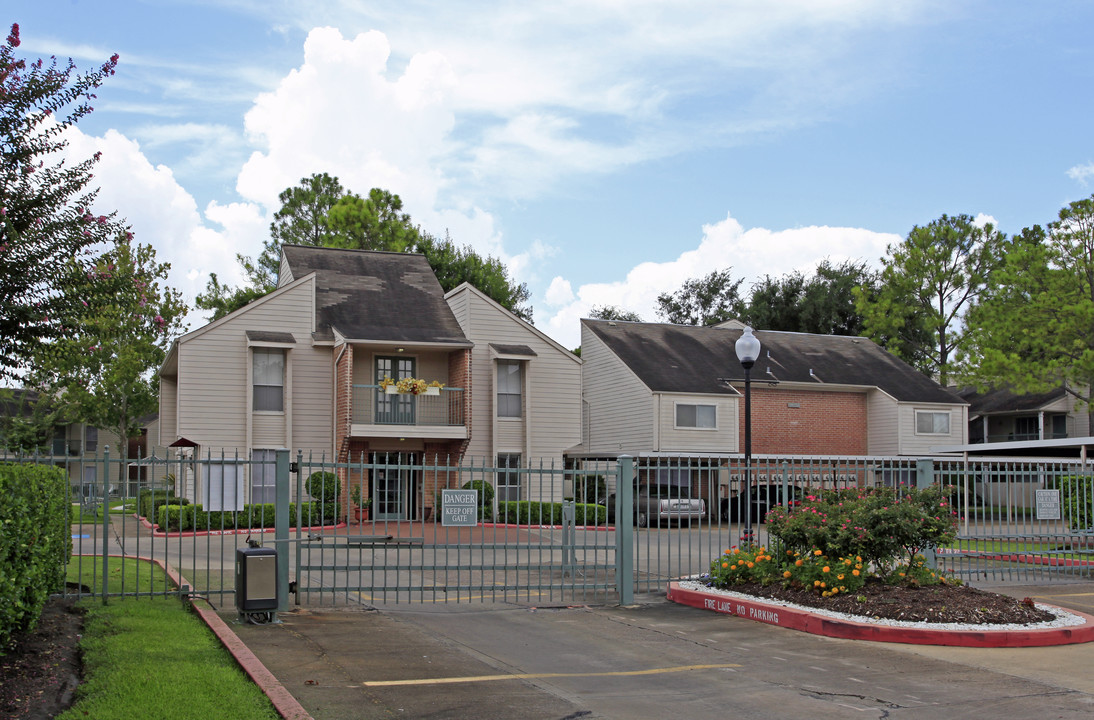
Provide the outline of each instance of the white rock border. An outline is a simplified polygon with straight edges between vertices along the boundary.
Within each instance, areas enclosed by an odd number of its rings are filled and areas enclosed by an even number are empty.
[[[965,623],[940,623],[921,621],[902,621],[883,618],[876,618],[831,611],[781,600],[762,597],[715,588],[693,578],[681,578],[677,583],[682,589],[719,595],[737,599],[795,609],[814,614],[854,622],[894,627],[934,630],[978,631],[989,632],[1008,632],[1028,630],[1050,629],[1086,625],[1086,619],[1058,607],[1036,603],[1036,607],[1056,616],[1054,620],[1031,624],[987,624]]]

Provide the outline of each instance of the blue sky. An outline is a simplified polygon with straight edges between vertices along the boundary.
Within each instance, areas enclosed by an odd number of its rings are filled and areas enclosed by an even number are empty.
[[[421,227],[502,258],[532,292],[536,326],[569,347],[579,344],[578,320],[594,305],[617,304],[655,321],[656,294],[725,266],[749,285],[763,276],[810,269],[823,258],[877,261],[888,244],[944,213],[988,216],[1007,234],[1053,219],[1061,206],[1094,193],[1092,106],[1094,4],[1086,2],[790,0],[783,2],[611,0],[541,3],[246,0],[169,1],[7,0],[5,26],[20,22],[24,55],[72,57],[81,68],[95,67],[117,51],[122,60],[70,142],[75,155],[102,150],[100,211],[116,208],[173,268],[172,282],[192,300],[211,272],[232,283],[240,282],[235,253],[258,254],[280,191],[314,172],[329,172],[358,194],[379,186],[398,194]]]

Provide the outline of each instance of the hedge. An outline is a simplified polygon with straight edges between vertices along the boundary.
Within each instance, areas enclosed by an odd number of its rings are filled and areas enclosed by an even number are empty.
[[[15,634],[34,629],[49,594],[63,589],[66,563],[71,553],[71,506],[68,496],[68,478],[63,469],[46,465],[0,464],[0,552],[0,655]]]
[[[139,492],[137,498],[137,514],[151,520],[158,517],[158,509],[165,505],[190,505],[189,500],[176,496],[172,490],[161,490],[147,489]]]
[[[225,511],[205,511],[201,505],[162,505],[157,509],[157,524],[161,530],[171,532],[197,530],[213,530],[247,528],[271,528],[275,526],[275,503],[245,505],[241,512]],[[304,527],[325,524],[334,524],[336,520],[336,506],[332,503],[321,507],[320,503],[306,502],[301,504],[302,518]],[[296,527],[297,511],[297,503],[289,503],[289,527]]]
[[[507,501],[499,503],[499,520],[508,523],[526,525],[562,525],[563,503],[528,501]],[[607,521],[607,508],[599,505],[575,503],[575,524],[580,525],[604,525]]]
[[[1051,478],[1046,484],[1048,488],[1060,490],[1060,500],[1063,514],[1068,523],[1071,530],[1078,531],[1085,531],[1094,527],[1094,476],[1060,476],[1055,478]]]

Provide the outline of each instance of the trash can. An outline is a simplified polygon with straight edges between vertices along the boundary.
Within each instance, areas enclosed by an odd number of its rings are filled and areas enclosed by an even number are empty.
[[[277,587],[278,585],[277,556],[276,549],[259,547],[237,548],[236,557],[235,588],[236,607],[240,613],[273,612],[278,609]]]

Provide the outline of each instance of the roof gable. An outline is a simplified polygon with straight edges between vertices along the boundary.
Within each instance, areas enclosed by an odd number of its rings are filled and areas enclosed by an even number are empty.
[[[769,331],[755,331],[761,343],[761,354],[752,371],[753,379],[812,384],[821,387],[828,385],[877,387],[899,401],[964,404],[963,400],[866,338]],[[725,378],[743,379],[743,371],[736,356],[735,343],[742,333],[738,328],[705,327],[583,319],[583,323],[653,391],[712,394],[736,394],[724,383]]]
[[[329,336],[337,333],[348,340],[468,344],[467,339],[445,299],[443,291],[425,257],[417,254],[354,250],[293,245],[282,245],[282,253],[293,278],[312,273],[316,274],[316,333]]]

